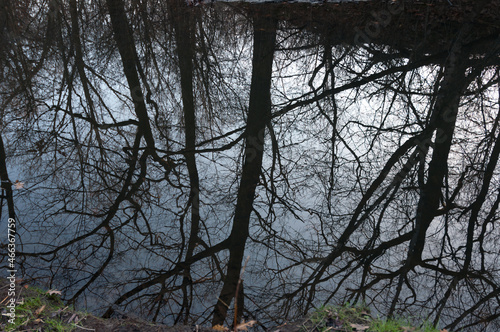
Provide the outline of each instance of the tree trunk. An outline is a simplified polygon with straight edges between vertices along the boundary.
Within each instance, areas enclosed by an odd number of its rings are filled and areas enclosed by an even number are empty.
[[[245,158],[243,166],[232,229],[230,236],[230,254],[225,281],[214,310],[212,326],[223,324],[226,317],[229,305],[235,295],[242,265],[246,241],[249,235],[249,222],[254,200],[255,191],[260,179],[264,145],[264,133],[271,114],[271,101],[270,94],[273,60],[276,37],[276,20],[262,14],[254,16],[254,39],[250,96],[245,143]]]
[[[199,178],[194,151],[196,142],[196,121],[194,97],[193,84],[193,66],[195,38],[194,33],[194,17],[192,8],[188,8],[183,0],[173,0],[168,2],[171,7],[172,19],[174,27],[180,73],[183,108],[185,131],[185,151],[184,155],[188,171],[190,185],[189,204],[191,207],[191,217],[190,232],[185,259],[187,261],[191,260],[195,248],[199,241],[200,219],[199,190]],[[190,267],[187,267],[184,273],[182,288],[183,288],[183,302],[181,312],[177,318],[176,322],[181,319],[183,311],[185,312],[184,317],[184,323],[187,325],[191,303],[189,288],[192,282],[190,272]]]
[[[450,50],[450,54],[445,64],[444,75],[428,126],[436,130],[431,161],[429,162],[427,180],[421,189],[415,220],[415,230],[410,242],[406,262],[402,268],[395,294],[389,310],[389,317],[394,313],[405,280],[409,271],[422,262],[422,254],[425,246],[426,234],[431,223],[437,215],[442,194],[443,181],[448,171],[448,158],[455,129],[456,120],[461,96],[469,84],[473,75],[466,76],[467,62],[467,55],[462,52],[463,36],[467,35],[468,27],[464,26]]]
[[[412,265],[420,263],[427,230],[435,216],[436,216],[442,194],[443,180],[448,171],[448,157],[454,133],[457,114],[458,112],[460,97],[470,81],[470,78],[466,78],[467,56],[461,52],[463,36],[459,36],[452,48],[448,60],[445,65],[444,77],[439,92],[431,119],[431,127],[435,121],[436,136],[433,148],[432,158],[429,164],[427,181],[422,189],[419,202],[417,207],[415,233],[410,243],[409,249],[408,260]]]
[[[137,69],[137,60],[134,40],[129,26],[127,17],[125,12],[123,0],[107,0],[108,11],[110,15],[114,38],[116,42],[122,61],[124,73],[126,77],[132,99],[134,103],[136,115],[139,121],[139,128],[140,132],[144,137],[148,147],[151,151],[151,153],[155,153],[155,144],[151,128],[144,98]]]
[[[9,218],[15,219],[15,207],[14,203],[13,196],[12,184],[9,178],[8,173],[6,161],[6,156],[3,139],[0,135],[0,171],[1,187],[3,192],[2,199],[5,197],[7,201],[8,212]],[[0,213],[1,215],[1,210]]]

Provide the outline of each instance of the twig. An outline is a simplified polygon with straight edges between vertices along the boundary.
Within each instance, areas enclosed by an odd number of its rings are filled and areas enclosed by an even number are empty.
[[[91,328],[87,328],[74,324],[72,324],[73,326],[78,328],[90,331],[96,331],[96,330]]]

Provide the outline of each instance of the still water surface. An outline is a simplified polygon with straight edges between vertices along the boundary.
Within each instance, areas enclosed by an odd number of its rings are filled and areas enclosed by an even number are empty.
[[[18,221],[18,265],[24,280],[63,291],[64,299],[108,317],[123,311],[164,323],[232,324],[236,302],[240,317],[258,320],[265,329],[295,318],[324,303],[364,302],[379,314],[424,318],[450,330],[495,331],[500,327],[499,212],[500,193],[499,2],[350,2],[315,4],[305,3],[217,3],[188,6],[182,1],[65,1],[47,6],[37,3],[14,3],[2,32],[2,108],[0,165],[2,182],[2,230],[9,215]]]

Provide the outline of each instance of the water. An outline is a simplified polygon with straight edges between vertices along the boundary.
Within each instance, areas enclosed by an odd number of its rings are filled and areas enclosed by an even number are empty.
[[[125,5],[126,21],[133,32],[133,44],[128,34],[119,34],[111,27],[120,23],[119,7],[113,9],[113,20],[105,4],[90,2],[78,7],[70,0],[64,7],[36,8],[37,4],[15,4],[3,35],[2,129],[9,180],[25,183],[13,196],[19,228],[17,265],[25,281],[63,290],[64,298],[99,314],[111,314],[110,307],[165,323],[212,324],[218,298],[230,301],[225,325],[231,325],[236,278],[249,256],[243,276],[244,318],[256,319],[268,329],[324,303],[366,302],[374,312],[430,320],[449,330],[495,331],[499,326],[498,211],[500,179],[497,163],[499,145],[498,22],[497,2],[488,3],[485,8],[469,2],[453,6],[448,3],[411,4],[393,3],[277,4],[219,3],[185,7],[183,2],[143,2]],[[4,197],[1,228],[5,235],[7,210]],[[228,261],[234,277],[225,277]]]

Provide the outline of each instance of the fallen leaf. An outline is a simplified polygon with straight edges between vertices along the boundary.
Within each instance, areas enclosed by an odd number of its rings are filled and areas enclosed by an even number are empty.
[[[216,325],[212,327],[213,330],[220,331],[229,331],[229,329],[228,328],[221,325]]]
[[[368,329],[369,327],[369,326],[357,324],[350,324],[351,327],[355,329],[355,331],[364,331]]]
[[[258,322],[254,321],[256,320],[251,320],[247,322],[245,322],[243,321],[242,323],[236,326],[236,329],[239,330],[244,330],[246,331],[248,327],[251,327]]]
[[[57,290],[48,290],[46,293],[50,295],[56,294],[61,295],[62,295],[62,292]]]
[[[19,182],[21,181],[16,180],[14,184],[14,189],[22,189],[24,186],[24,182]]]
[[[36,323],[44,323],[44,321],[42,319],[38,318],[33,321]]]
[[[40,315],[41,312],[45,309],[46,305],[43,305],[43,306],[36,310],[35,313],[36,316]]]

